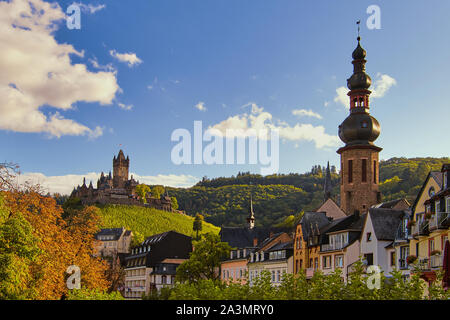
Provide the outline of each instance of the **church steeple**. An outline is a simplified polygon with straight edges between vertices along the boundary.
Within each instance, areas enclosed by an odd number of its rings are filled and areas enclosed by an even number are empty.
[[[339,137],[346,144],[336,152],[341,155],[341,176],[340,205],[342,210],[347,214],[352,214],[357,211],[362,213],[367,211],[371,206],[380,202],[381,195],[378,188],[379,172],[379,153],[382,149],[374,144],[380,133],[380,126],[378,122],[369,112],[369,97],[371,93],[369,89],[372,81],[365,68],[366,60],[366,52],[362,47],[360,41],[361,39],[358,34],[356,49],[352,53],[353,74],[347,81],[347,85],[350,90],[348,93],[349,98],[350,114],[342,123],[339,127]]]
[[[249,229],[253,229],[255,224],[255,218],[254,214],[253,209],[252,194],[250,197],[250,198],[249,216],[247,218],[247,224]]]
[[[324,189],[324,202],[331,198],[332,185],[331,182],[331,175],[329,162],[328,160],[327,167],[325,176]]]

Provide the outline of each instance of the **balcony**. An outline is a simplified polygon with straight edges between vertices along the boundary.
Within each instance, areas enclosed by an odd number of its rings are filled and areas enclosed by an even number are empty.
[[[429,234],[429,224],[428,220],[424,220],[422,221],[416,221],[416,222],[411,228],[411,233],[413,237],[421,236],[425,236]]]
[[[431,269],[441,268],[443,265],[443,259],[442,255],[434,255],[430,257],[428,261],[429,267]]]
[[[449,226],[449,214],[446,212],[440,212],[433,214],[431,219],[429,221],[429,229],[430,231],[434,230],[443,229],[447,229]]]
[[[321,250],[322,252],[329,251],[333,251],[340,250],[344,248],[349,244],[347,243],[334,243],[332,244],[325,244],[321,245]]]

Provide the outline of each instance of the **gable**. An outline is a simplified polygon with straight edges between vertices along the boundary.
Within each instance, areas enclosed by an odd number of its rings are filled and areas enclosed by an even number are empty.
[[[335,202],[330,198],[329,198],[315,211],[318,212],[325,212],[326,216],[331,218],[336,219],[342,218],[347,216]]]
[[[436,179],[435,175],[433,175],[431,171],[424,183],[418,195],[417,196],[413,206],[413,210],[414,218],[417,213],[421,213],[425,212],[425,206],[424,204],[426,200],[430,199],[429,192],[430,188],[432,187],[434,188],[436,193],[441,189],[439,182]]]

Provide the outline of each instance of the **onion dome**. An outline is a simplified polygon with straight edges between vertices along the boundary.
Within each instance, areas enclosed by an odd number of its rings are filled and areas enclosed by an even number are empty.
[[[353,145],[373,145],[373,143],[378,137],[380,133],[380,125],[378,121],[367,112],[352,112],[343,122],[339,127],[339,136],[342,141],[348,146]]]
[[[353,51],[352,56],[353,59],[356,60],[364,59],[366,55],[366,51],[361,47],[360,42],[360,37],[357,38],[358,42],[357,48]]]
[[[365,61],[366,51],[360,46],[360,37],[358,37],[358,44],[356,48],[352,54],[354,69],[352,76],[347,80],[347,85],[350,90],[361,89],[368,89],[371,85],[372,81],[369,75],[365,74],[365,67],[366,59]]]

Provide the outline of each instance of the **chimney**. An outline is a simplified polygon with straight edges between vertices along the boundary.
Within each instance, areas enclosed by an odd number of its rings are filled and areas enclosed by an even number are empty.
[[[272,238],[274,234],[273,231],[270,231],[269,236],[269,238]]]
[[[258,238],[255,237],[253,240],[253,245],[255,248],[258,244]]]

